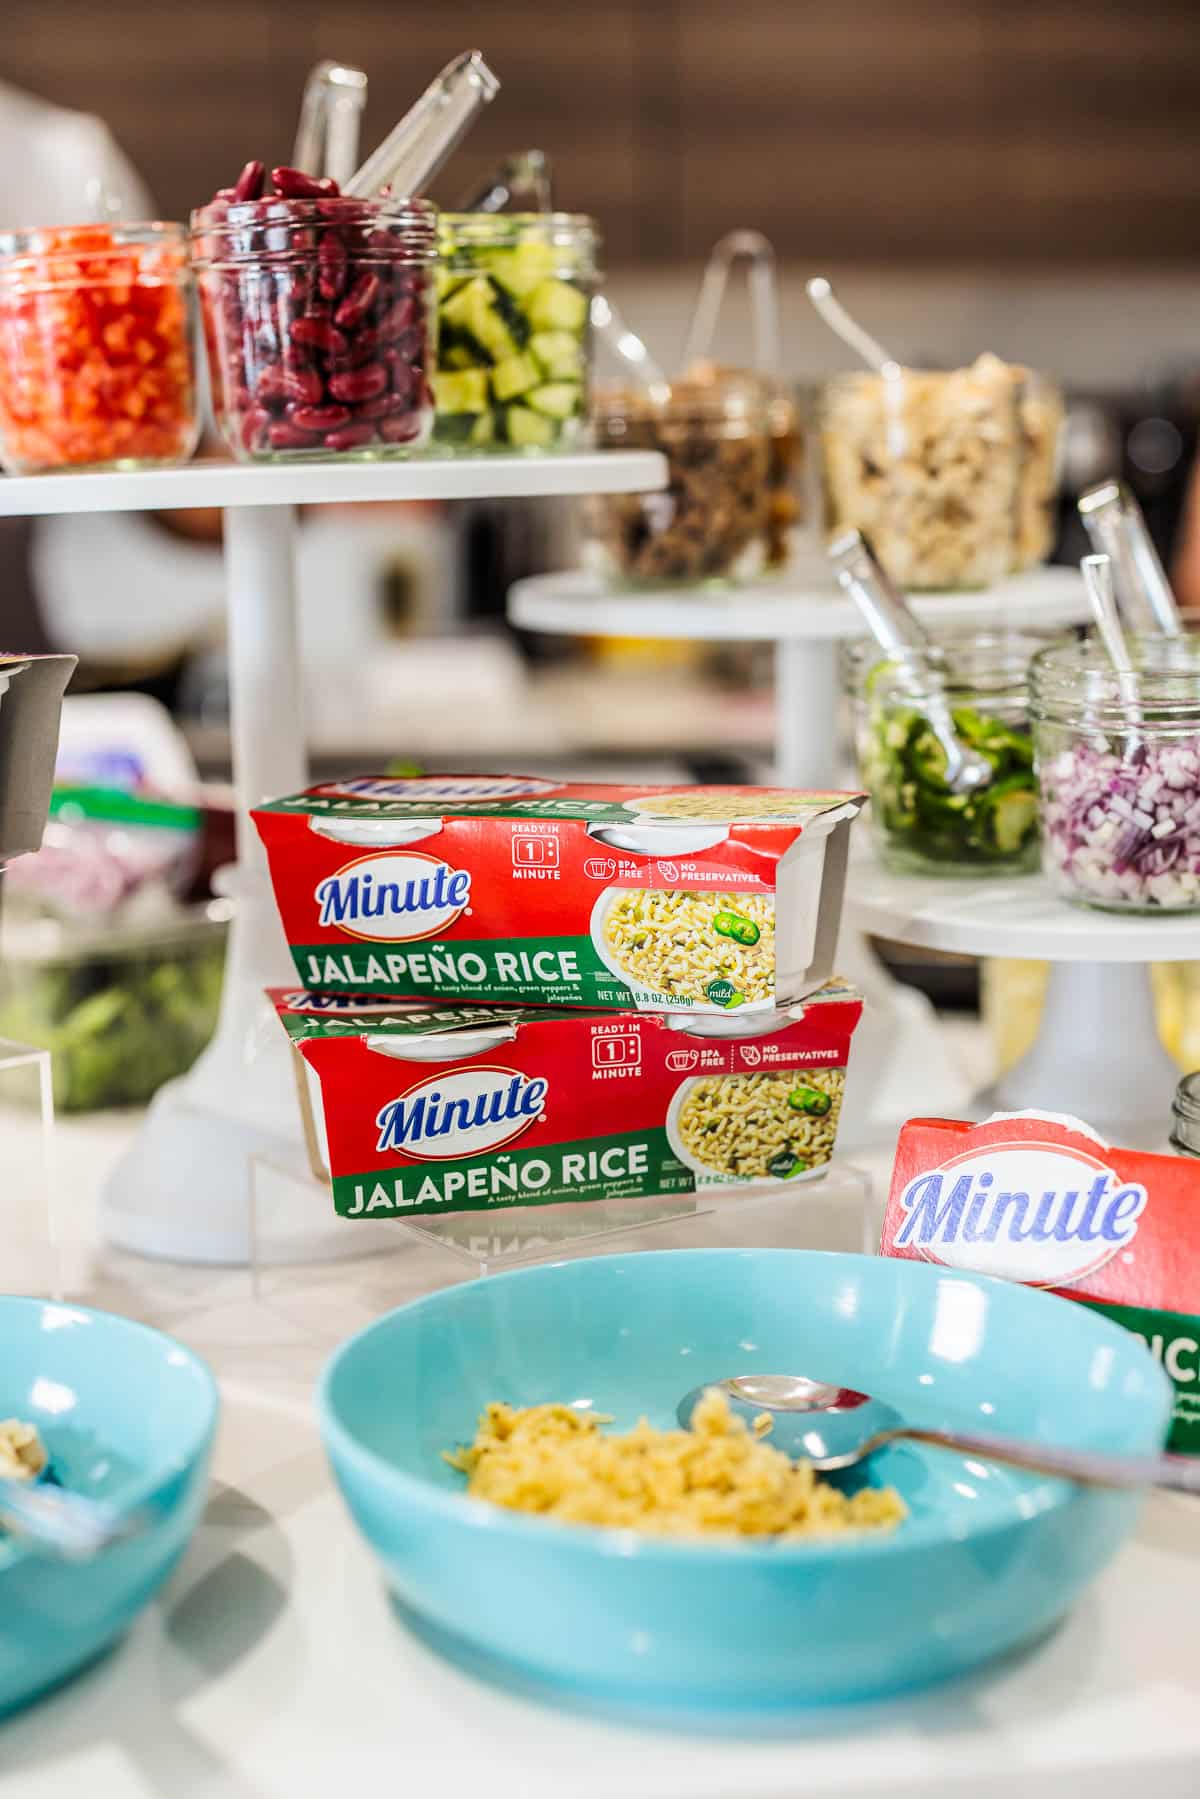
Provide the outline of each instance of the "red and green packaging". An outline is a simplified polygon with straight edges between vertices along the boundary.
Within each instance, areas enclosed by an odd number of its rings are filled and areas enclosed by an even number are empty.
[[[1200,1164],[1182,1158],[1109,1147],[1078,1120],[1028,1113],[996,1116],[979,1125],[935,1119],[912,1119],[900,1133],[882,1236],[881,1252],[1033,1284],[1102,1310],[1142,1337],[1175,1385],[1176,1402],[1169,1447],[1200,1455]]]
[[[650,788],[564,784],[516,775],[402,778],[370,777],[324,784],[254,811],[298,976],[306,990],[520,1004],[719,1013],[791,1005],[820,987],[832,973],[843,895],[850,824],[864,802],[863,795],[730,787]]]
[[[759,1188],[820,1177],[833,1153],[851,1038],[862,1012],[860,996],[837,981],[799,1006],[751,1018],[507,1008],[397,1005],[384,999],[275,990],[270,995],[294,1049],[313,1171],[332,1184],[335,1209],[341,1216],[374,1218],[686,1193],[729,1184]]]

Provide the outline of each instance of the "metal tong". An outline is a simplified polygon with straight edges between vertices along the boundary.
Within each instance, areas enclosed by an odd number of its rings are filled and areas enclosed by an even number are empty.
[[[1112,478],[1087,489],[1078,499],[1078,509],[1094,551],[1110,558],[1117,599],[1127,622],[1137,634],[1179,637],[1184,632],[1176,601],[1139,507],[1130,490],[1120,481]]]
[[[994,771],[989,760],[960,739],[955,729],[940,672],[932,664],[932,642],[858,530],[851,530],[830,544],[828,552],[840,588],[856,602],[878,644],[901,671],[907,691],[921,709],[947,760],[943,779],[952,791],[965,794],[988,784]]]
[[[367,98],[368,78],[364,71],[327,59],[317,64],[309,74],[304,89],[291,166],[313,176],[331,177],[341,185],[350,178],[358,163],[361,121]]]
[[[341,185],[344,196],[371,199],[387,186],[397,197],[419,195],[448,159],[481,110],[499,91],[500,83],[478,50],[472,50],[457,57],[441,72],[366,161]]]

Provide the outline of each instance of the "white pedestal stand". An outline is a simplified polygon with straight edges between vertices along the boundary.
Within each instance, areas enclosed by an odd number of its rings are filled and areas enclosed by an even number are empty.
[[[264,860],[247,810],[261,799],[301,788],[306,778],[300,667],[294,608],[294,540],[298,505],[547,496],[652,490],[665,484],[665,463],[647,451],[557,455],[259,466],[199,462],[177,470],[0,479],[0,515],[27,516],[112,510],[133,511],[219,506],[224,509],[233,759],[238,803],[238,864],[225,881],[236,902],[218,1033],[192,1070],[160,1091],[135,1144],[107,1184],[102,1198],[102,1228],[115,1245],[145,1254],[214,1263],[245,1262],[250,1252],[250,1157],[293,1157],[301,1145],[286,1039],[268,1014],[261,990],[295,980],[269,890]],[[312,1218],[282,1207],[276,1215],[257,1218],[257,1254],[264,1259],[362,1252],[371,1246],[362,1232],[349,1245],[325,1206]]]
[[[623,590],[588,572],[560,572],[516,583],[509,596],[508,615],[514,626],[554,634],[722,642],[772,642],[775,646],[776,706],[775,779],[783,786],[822,789],[838,785],[838,642],[865,633],[859,609],[837,591],[825,558],[807,548],[784,576],[730,590]],[[861,989],[866,1005],[855,1043],[851,1098],[845,1109],[841,1142],[851,1154],[879,1141],[912,1112],[934,1108],[952,1114],[967,1105],[970,1090],[946,1053],[930,1004],[920,993],[893,982],[863,938],[844,934],[838,970]],[[909,596],[918,614],[930,628],[999,625],[1050,630],[1079,622],[1088,612],[1082,581],[1074,569],[1047,567],[1014,578],[985,592]],[[891,927],[880,927],[880,935],[897,937]]]
[[[553,573],[518,582],[508,595],[509,622],[528,630],[563,635],[774,644],[776,683],[776,781],[788,787],[828,788],[837,782],[839,678],[837,643],[865,634],[858,608],[836,590],[826,560],[806,550],[785,576],[728,590],[623,590],[585,571]],[[1076,570],[1048,567],[1023,574],[985,592],[909,596],[919,616],[930,628],[1000,625],[1050,630],[1079,622],[1088,614],[1083,584]]]
[[[1049,960],[1053,965],[1038,1037],[1026,1055],[970,1105],[974,1114],[1033,1107],[1077,1115],[1115,1142],[1142,1147],[1164,1147],[1177,1070],[1158,1038],[1150,984],[1150,963],[1200,958],[1200,917],[1137,917],[1071,906],[1055,897],[1040,876],[978,881],[893,875],[872,862],[858,865],[847,899],[847,917],[858,927],[914,946],[981,956]]]

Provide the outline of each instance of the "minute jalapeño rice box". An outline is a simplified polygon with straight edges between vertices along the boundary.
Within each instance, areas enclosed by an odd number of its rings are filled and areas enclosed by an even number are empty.
[[[354,992],[410,998],[717,1013],[795,1003],[823,984],[832,973],[845,879],[849,827],[865,796],[741,787],[649,788],[562,784],[537,778],[450,776],[411,778],[367,777],[323,784],[254,811],[299,980],[307,990]]]
[[[851,1037],[861,1015],[861,999],[846,983],[834,983],[799,1006],[750,1016],[412,1005],[355,996],[273,991],[270,996],[293,1045],[310,1153],[317,1176],[331,1181],[336,1212],[348,1218],[398,1216],[683,1193],[732,1184],[758,1188],[819,1177],[833,1154]]]
[[[1176,1400],[1169,1446],[1184,1453],[1200,1454],[1200,1161],[1109,1147],[1078,1120],[1031,1113],[994,1116],[980,1125],[933,1119],[911,1119],[900,1133],[882,1236],[882,1253],[1015,1280],[1091,1305],[1141,1336],[1174,1383]]]

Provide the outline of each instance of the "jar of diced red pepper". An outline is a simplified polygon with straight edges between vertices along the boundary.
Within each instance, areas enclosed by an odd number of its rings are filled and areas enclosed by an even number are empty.
[[[177,464],[192,455],[198,432],[194,371],[194,290],[183,225],[157,222],[36,229],[0,235],[0,460],[13,475],[93,468],[121,468]]]
[[[316,197],[271,196],[243,201],[220,198],[192,216],[192,247],[199,284],[216,416],[233,453],[243,460],[270,460],[351,455],[367,459],[407,453],[427,440],[432,424],[433,271],[436,252],[436,209],[417,199],[358,200],[331,193]]]

